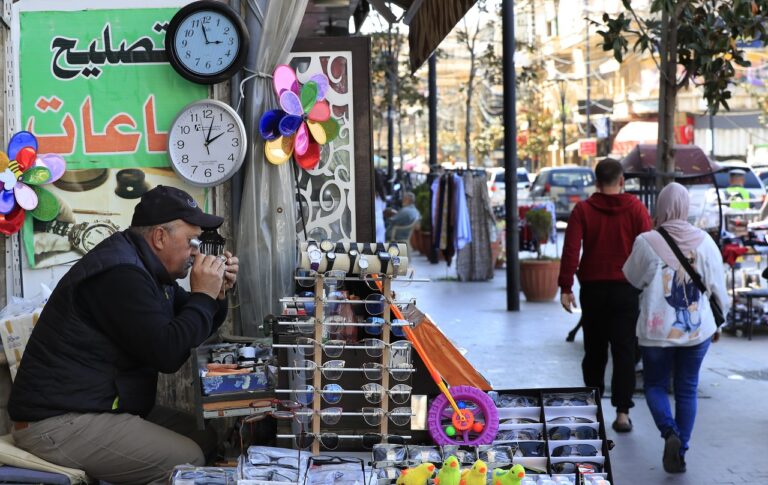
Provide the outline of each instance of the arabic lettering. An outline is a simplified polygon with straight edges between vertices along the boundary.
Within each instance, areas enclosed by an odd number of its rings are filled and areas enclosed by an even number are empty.
[[[99,66],[106,65],[167,63],[168,59],[164,48],[155,49],[154,41],[148,36],[140,37],[129,46],[124,38],[116,49],[112,46],[111,24],[107,22],[102,31],[101,39],[92,39],[87,50],[76,50],[79,40],[61,36],[53,37],[50,48],[53,53],[51,69],[55,77],[64,80],[70,80],[80,76],[98,78],[103,71]],[[99,49],[99,40],[100,40],[103,48]]]
[[[25,128],[37,137],[39,145],[38,153],[56,153],[67,155],[74,154],[79,133],[83,144],[83,154],[136,153],[142,137],[138,121],[132,116],[123,112],[117,113],[109,119],[102,131],[96,131],[93,125],[93,106],[91,97],[87,95],[80,107],[80,125],[79,128],[72,113],[66,112],[63,117],[60,126],[63,132],[43,134],[35,132],[35,116],[29,116]],[[147,153],[164,153],[166,149],[168,132],[158,131],[156,115],[155,96],[151,93],[143,105],[143,132]],[[35,107],[39,112],[47,112],[49,103],[64,104],[61,100],[54,96],[45,103],[37,103]],[[128,128],[132,129],[137,131],[127,131]]]

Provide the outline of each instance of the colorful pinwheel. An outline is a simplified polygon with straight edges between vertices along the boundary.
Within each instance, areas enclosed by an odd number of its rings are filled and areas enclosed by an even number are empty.
[[[265,140],[265,154],[268,161],[274,164],[285,163],[293,154],[297,164],[306,170],[314,169],[320,161],[320,145],[328,143],[337,137],[339,132],[339,124],[331,115],[330,104],[324,99],[330,83],[323,73],[313,75],[308,82],[300,86],[294,70],[289,65],[277,65],[273,75],[273,85],[278,96],[281,109],[271,110],[262,115],[259,125],[261,135]]]
[[[22,227],[26,212],[43,221],[53,220],[58,215],[60,207],[55,195],[39,185],[49,184],[59,179],[65,171],[66,163],[61,156],[54,154],[46,154],[41,156],[37,155],[38,143],[32,132],[20,131],[11,138],[8,147],[8,154],[0,152],[0,233],[10,235],[18,232]]]

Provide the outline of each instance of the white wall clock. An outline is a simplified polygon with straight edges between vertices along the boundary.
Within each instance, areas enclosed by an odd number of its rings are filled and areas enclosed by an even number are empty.
[[[169,24],[166,34],[165,46],[169,61],[176,71],[188,80],[203,84],[213,84],[227,80],[243,67],[246,61],[249,39],[249,35],[245,24],[238,14],[225,3],[209,0],[201,0],[185,6],[176,13]]]
[[[234,109],[222,102],[215,100],[201,100],[188,105],[181,110],[172,124],[168,136],[168,153],[173,168],[180,178],[192,185],[203,187],[209,187],[221,184],[235,174],[242,164],[245,156],[247,139],[244,124]]]

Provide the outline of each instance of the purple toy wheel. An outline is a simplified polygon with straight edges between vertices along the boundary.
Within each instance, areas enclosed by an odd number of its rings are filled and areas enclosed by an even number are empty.
[[[453,386],[449,391],[464,415],[465,421],[461,420],[445,396],[441,394],[435,398],[429,410],[428,422],[430,434],[437,445],[472,445],[491,444],[495,437],[499,427],[498,412],[492,399],[485,392],[470,386]]]

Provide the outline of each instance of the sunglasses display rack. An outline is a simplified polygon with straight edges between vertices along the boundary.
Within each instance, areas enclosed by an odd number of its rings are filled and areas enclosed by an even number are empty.
[[[532,472],[542,472],[554,475],[566,475],[600,477],[613,482],[609,457],[609,450],[613,444],[606,439],[606,429],[603,418],[601,403],[596,390],[592,388],[553,388],[549,389],[527,389],[491,391],[491,395],[497,407],[500,423],[498,432],[493,444],[486,450],[486,457],[492,462],[500,457],[513,460],[510,464],[520,464]],[[492,456],[487,455],[489,449]]]
[[[399,441],[409,438],[411,376],[413,372],[410,343],[404,340],[393,341],[393,332],[402,335],[394,326],[409,325],[408,321],[393,321],[390,305],[402,303],[381,295],[392,295],[392,279],[408,273],[406,245],[396,243],[380,244],[332,243],[324,241],[317,245],[312,242],[301,244],[296,278],[306,290],[309,282],[313,283],[312,296],[283,298],[284,312],[296,315],[275,323],[275,347],[279,364],[277,393],[280,398],[293,400],[305,407],[294,412],[296,419],[291,422],[291,433],[278,432],[278,446],[310,447],[314,455],[322,450],[345,449],[370,449],[375,443]],[[364,321],[357,321],[339,314],[339,309],[347,304]],[[350,295],[358,287],[367,287],[370,292],[366,299]],[[317,249],[324,253],[318,265]],[[351,333],[345,328],[355,328]]]

